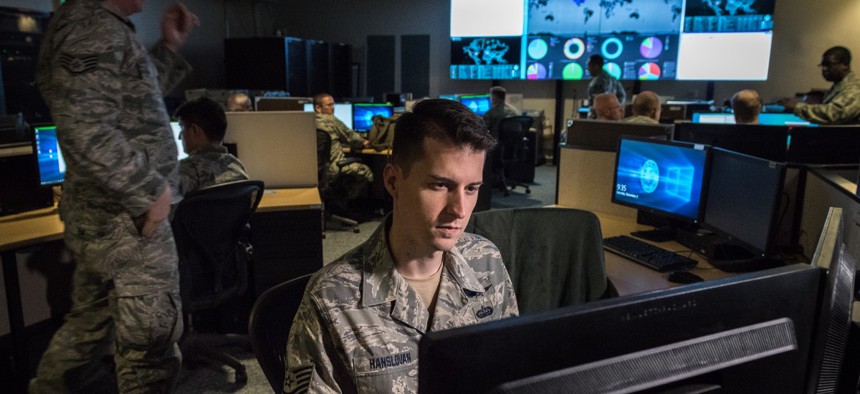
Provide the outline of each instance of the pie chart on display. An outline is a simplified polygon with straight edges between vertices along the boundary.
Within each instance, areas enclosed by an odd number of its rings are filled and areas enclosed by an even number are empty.
[[[548,50],[548,46],[546,42],[542,39],[538,38],[530,42],[528,46],[528,53],[531,58],[537,60],[541,59],[546,56]]]
[[[652,62],[643,64],[638,71],[638,78],[641,80],[658,80],[661,74],[661,70],[657,64]]]
[[[604,63],[603,69],[610,75],[614,78],[617,79],[621,79],[622,74],[622,70],[621,68],[617,63],[613,62],[609,62],[605,64]]]
[[[546,79],[547,75],[547,70],[545,66],[540,63],[533,63],[528,66],[526,71],[527,79],[532,80]]]
[[[581,39],[577,38],[570,38],[564,45],[563,51],[565,56],[569,59],[574,60],[581,58],[585,52],[586,48],[585,43]]]
[[[563,68],[562,73],[562,78],[565,80],[581,80],[584,75],[584,70],[582,66],[576,63],[569,63]]]
[[[656,58],[662,53],[663,49],[663,43],[659,38],[655,37],[649,37],[644,39],[640,45],[640,52],[643,57],[650,59]]]

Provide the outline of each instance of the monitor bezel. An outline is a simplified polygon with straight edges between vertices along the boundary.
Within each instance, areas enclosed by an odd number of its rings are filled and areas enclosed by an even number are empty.
[[[676,141],[663,140],[625,135],[621,135],[618,141],[618,145],[616,150],[615,165],[613,172],[613,188],[611,191],[611,202],[616,204],[633,208],[641,211],[663,216],[680,221],[687,224],[698,224],[702,222],[707,196],[707,186],[709,181],[710,165],[710,151],[711,147],[707,145]],[[629,202],[617,199],[615,185],[618,185],[618,166],[620,162],[622,144],[626,140],[657,144],[666,145],[703,151],[705,155],[703,166],[702,183],[700,189],[699,203],[697,209],[697,217],[693,218],[672,212]]]
[[[474,113],[479,116],[482,116],[492,108],[491,94],[461,94],[457,96],[457,100],[462,104],[467,105],[462,100],[477,99],[486,99],[489,103],[488,110],[482,113],[475,111]]]

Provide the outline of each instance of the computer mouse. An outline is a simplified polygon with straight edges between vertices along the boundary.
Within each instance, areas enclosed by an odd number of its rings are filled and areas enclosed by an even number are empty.
[[[703,278],[695,274],[688,271],[675,271],[669,274],[668,279],[670,282],[677,283],[686,284],[700,282],[704,280]]]

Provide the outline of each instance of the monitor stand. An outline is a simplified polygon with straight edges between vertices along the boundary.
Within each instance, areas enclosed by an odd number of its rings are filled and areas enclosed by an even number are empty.
[[[631,235],[635,237],[654,242],[667,242],[675,239],[675,233],[674,229],[671,226],[661,227],[650,230],[645,230],[632,232]]]
[[[759,256],[745,248],[739,245],[725,242],[712,245],[711,253],[708,253],[709,262],[715,267],[726,272],[749,272],[778,267],[784,265],[782,261],[770,258]]]

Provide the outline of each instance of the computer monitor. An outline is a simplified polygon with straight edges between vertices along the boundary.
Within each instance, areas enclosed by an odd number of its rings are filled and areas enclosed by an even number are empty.
[[[360,132],[369,132],[373,124],[372,118],[375,116],[390,117],[394,114],[394,107],[389,103],[353,103],[353,130]]]
[[[335,103],[334,116],[345,124],[348,128],[353,129],[353,103]],[[305,103],[303,109],[306,112],[314,112],[314,107],[313,103]]]
[[[781,162],[785,162],[789,131],[789,126],[750,125],[691,123],[680,123],[675,125],[673,140],[704,144],[722,148],[766,159]]]
[[[181,160],[189,156],[185,151],[180,135],[182,128],[178,121],[171,121],[170,126],[172,131],[178,154],[177,156],[177,160]]]
[[[568,127],[566,135],[566,145],[584,149],[606,151],[612,152],[617,150],[619,140],[622,135],[654,138],[667,140],[671,138],[674,125],[632,123],[600,120],[578,119],[570,119],[568,123]]]
[[[726,113],[720,112],[716,113],[710,112],[697,112],[693,114],[691,121],[694,123],[719,124],[735,124],[734,114],[730,113]]]
[[[256,111],[302,111],[305,104],[313,102],[313,99],[309,97],[255,97],[255,107]]]
[[[455,101],[459,101],[458,99],[458,95],[456,94],[440,94],[437,98],[451,100]]]
[[[777,230],[778,219],[785,175],[785,164],[758,158],[719,148],[712,148],[711,159],[703,221],[704,226],[728,237],[754,253],[755,257],[762,258],[772,254],[774,236]]]
[[[797,264],[718,280],[708,281],[666,290],[610,299],[482,324],[427,333],[419,344],[419,393],[484,393],[504,385],[498,392],[577,392],[631,392],[659,387],[664,392],[698,384],[727,393],[801,393],[805,387],[824,271],[807,265]],[[680,390],[676,392],[715,392]]]
[[[854,164],[860,156],[860,126],[822,126],[817,128],[795,127],[790,128],[785,161],[793,163],[808,164]]]
[[[481,94],[479,95],[459,95],[459,101],[480,116],[484,115],[491,107],[490,94]]]
[[[793,126],[817,127],[818,125],[805,120],[791,113],[759,113],[759,124],[764,125]],[[703,113],[694,113],[692,119],[692,123],[727,124],[735,124],[734,114],[730,113],[719,113],[705,112]]]
[[[41,185],[49,186],[62,184],[66,168],[62,153],[59,146],[55,126],[40,126],[34,128],[34,150],[37,157],[39,173],[39,181]]]
[[[622,137],[619,142],[614,175],[614,188],[611,199],[613,203],[632,207],[646,212],[658,214],[687,223],[698,223],[702,216],[702,211],[705,194],[704,189],[707,179],[707,168],[708,153],[705,146],[683,143],[642,138]]]

